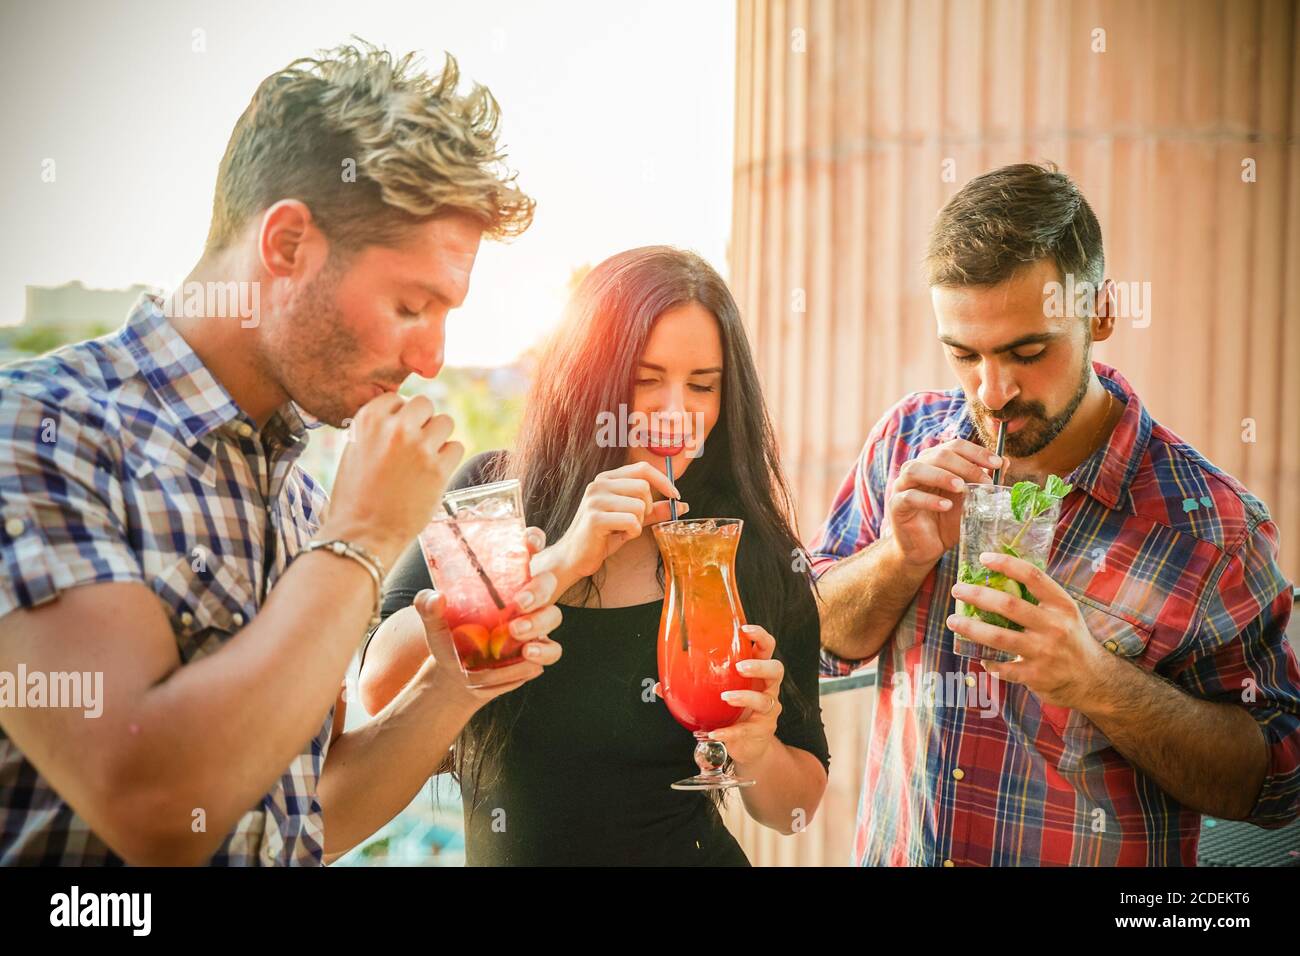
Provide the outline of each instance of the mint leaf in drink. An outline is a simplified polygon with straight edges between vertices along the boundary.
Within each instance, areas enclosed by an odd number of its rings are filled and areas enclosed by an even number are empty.
[[[1031,520],[1044,513],[1050,509],[1055,501],[1063,499],[1073,487],[1055,475],[1049,475],[1044,488],[1040,489],[1035,485],[1032,497],[1032,508],[1028,517]]]
[[[1044,489],[1036,489],[1033,496],[1033,506],[1029,517],[1032,519],[1043,513],[1050,508],[1054,500]]]
[[[1003,544],[1000,550],[1004,553],[1016,558],[1022,559],[1023,557],[1016,547],[1010,544]]]
[[[1034,500],[1039,490],[1038,486],[1032,481],[1017,482],[1011,489],[1010,500],[1011,508],[1014,519],[1019,522],[1025,521],[1030,517],[1029,510],[1034,504]]]
[[[1056,475],[1053,474],[1048,476],[1045,486],[1044,493],[1051,498],[1062,499],[1072,490],[1072,486]]]

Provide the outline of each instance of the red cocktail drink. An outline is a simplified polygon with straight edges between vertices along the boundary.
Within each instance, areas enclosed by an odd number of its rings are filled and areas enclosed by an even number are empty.
[[[723,772],[728,757],[722,743],[708,740],[708,732],[732,725],[743,711],[720,698],[726,690],[759,690],[760,681],[740,675],[735,664],[755,656],[753,643],[741,629],[746,622],[736,583],[735,560],[742,524],[738,518],[663,521],[652,528],[665,563],[665,596],[658,641],[658,668],[662,695],[673,717],[697,737],[696,760],[702,773],[672,785],[677,789],[712,789],[753,784]]]
[[[435,586],[445,599],[445,620],[453,639],[461,666],[467,673],[509,665],[519,659],[523,645],[509,633],[508,623],[522,613],[512,598],[531,580],[519,482],[506,481],[450,493],[443,500],[452,513],[435,517],[418,537]]]

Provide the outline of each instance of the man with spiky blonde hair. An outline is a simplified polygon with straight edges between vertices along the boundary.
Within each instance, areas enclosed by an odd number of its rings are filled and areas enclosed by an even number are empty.
[[[528,637],[523,660],[471,685],[458,668],[437,600],[422,604],[430,655],[400,695],[364,728],[344,734],[343,674],[376,611],[384,573],[429,518],[463,453],[450,420],[422,396],[406,400],[396,392],[410,372],[430,379],[442,368],[445,316],[464,301],[481,237],[508,238],[528,228],[534,203],[515,186],[497,144],[498,105],[481,85],[462,94],[455,60],[431,77],[414,60],[359,43],[296,61],[264,80],[236,125],[218,174],[211,227],[203,256],[172,298],[142,297],[119,331],[0,370],[0,689],[54,674],[103,674],[102,711],[49,707],[25,686],[0,699],[0,863],[294,865],[327,862],[375,831],[411,801],[475,709],[536,676],[560,651],[546,636],[559,622],[553,574],[541,573],[514,599],[529,612],[512,625]],[[322,489],[295,464],[312,419],[350,428],[328,509]]]

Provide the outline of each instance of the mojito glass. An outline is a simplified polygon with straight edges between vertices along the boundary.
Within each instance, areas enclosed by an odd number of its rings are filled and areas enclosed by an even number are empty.
[[[1013,595],[1034,604],[1039,602],[1026,587],[998,572],[987,569],[978,560],[982,552],[1008,553],[1023,559],[1046,571],[1061,505],[1060,498],[1055,499],[1040,513],[1029,512],[1027,520],[1017,520],[1011,507],[1012,491],[1010,486],[968,483],[964,498],[959,546],[958,580],[964,583],[981,585]],[[954,650],[961,656],[982,660],[1011,661],[1015,656],[971,641],[954,633]],[[988,612],[957,600],[955,613],[1020,632],[1024,627],[994,612]]]
[[[441,510],[418,536],[435,587],[445,598],[445,621],[450,630],[461,667],[467,674],[509,665],[519,659],[523,645],[510,634],[508,624],[522,612],[512,598],[531,580],[520,484],[516,479],[446,493]]]

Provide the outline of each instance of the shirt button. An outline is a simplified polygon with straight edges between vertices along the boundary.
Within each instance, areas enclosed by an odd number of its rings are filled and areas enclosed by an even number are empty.
[[[949,859],[945,859],[942,865],[945,867],[954,867],[955,865],[953,861]]]
[[[4,528],[7,535],[12,538],[18,537],[25,530],[25,523],[23,519],[17,518],[11,518],[5,521]]]
[[[1105,641],[1103,645],[1105,649],[1114,654],[1118,648],[1118,644],[1114,639]]]
[[[967,674],[964,679],[965,684],[970,687],[974,687],[977,682],[976,677],[972,674]]]
[[[243,626],[244,622],[244,616],[239,612],[235,612],[232,617],[233,623],[237,626]]]
[[[180,617],[181,622],[184,627],[189,627],[193,622],[193,615],[188,611],[182,613]]]
[[[961,768],[957,768],[952,771],[952,777],[956,780],[961,781],[964,777],[964,772]]]
[[[235,425],[235,430],[237,434],[244,438],[252,437],[253,429],[247,422],[240,422]]]

